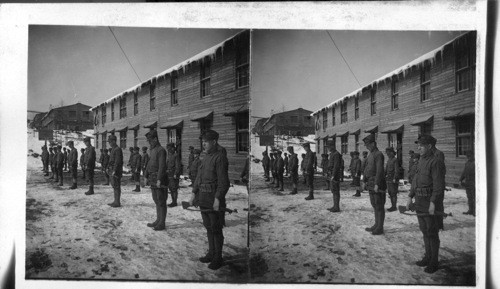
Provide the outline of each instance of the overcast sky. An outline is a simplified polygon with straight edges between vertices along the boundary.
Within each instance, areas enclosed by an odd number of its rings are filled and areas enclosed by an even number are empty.
[[[302,108],[314,111],[352,92],[360,87],[325,30],[257,30],[253,32],[252,95],[252,116],[269,117],[271,110],[280,111],[283,107],[287,110]],[[328,31],[362,86],[394,70],[464,33],[459,31],[351,31]]]
[[[140,83],[108,27],[76,26],[30,26],[29,32],[28,63],[28,110],[43,111],[48,111],[50,104],[56,106],[72,104],[78,102],[92,106],[96,105]],[[143,81],[227,39],[242,30],[218,29],[188,29],[112,27],[113,31],[139,77]]]

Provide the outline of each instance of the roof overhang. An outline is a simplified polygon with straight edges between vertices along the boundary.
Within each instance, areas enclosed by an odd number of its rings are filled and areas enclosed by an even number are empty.
[[[475,115],[475,109],[473,108],[463,108],[465,109],[458,110],[451,113],[443,118],[445,120],[455,120],[461,118],[470,117]]]
[[[349,131],[346,131],[344,132],[339,133],[335,136],[339,137],[342,137],[348,135],[349,133]]]
[[[375,125],[375,126],[367,128],[364,132],[367,133],[377,133],[378,131],[378,125]]]
[[[128,130],[128,126],[125,126],[125,127],[118,129],[116,129],[116,131],[120,131],[119,132]]]
[[[400,125],[395,125],[387,128],[383,131],[380,133],[401,133],[404,129],[404,125],[402,124],[398,124]]]
[[[361,131],[361,129],[357,129],[359,130],[356,130],[352,132],[349,133],[352,135],[359,135]]]
[[[191,121],[202,121],[206,119],[214,117],[213,116],[213,111],[208,111],[210,112],[205,112],[197,113],[191,116]]]
[[[425,116],[419,117],[413,120],[414,121],[410,124],[414,126],[418,126],[420,125],[432,123],[434,115],[427,115]]]
[[[235,111],[227,112],[223,114],[224,116],[228,116],[232,117],[237,115],[238,114],[249,112],[249,109],[247,105],[244,105],[242,106],[236,110]]]
[[[166,123],[159,128],[163,129],[178,128],[181,128],[183,125],[183,120],[176,120],[174,121],[170,121]]]
[[[138,130],[140,128],[140,124],[136,124],[138,125],[128,128],[131,130]]]
[[[148,128],[153,129],[157,127],[157,121],[152,122],[148,123],[143,126],[144,128]]]

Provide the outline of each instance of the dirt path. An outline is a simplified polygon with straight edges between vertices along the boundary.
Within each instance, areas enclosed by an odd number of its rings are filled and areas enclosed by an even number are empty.
[[[440,270],[433,274],[427,274],[413,263],[423,256],[424,248],[416,217],[403,215],[398,212],[387,212],[384,229],[386,234],[379,236],[374,236],[363,230],[374,223],[373,213],[367,192],[358,198],[352,196],[355,192],[349,185],[349,179],[341,185],[341,213],[331,213],[325,209],[332,207],[332,194],[324,189],[324,182],[316,178],[315,201],[304,201],[308,189],[300,183],[298,195],[287,195],[290,190],[289,181],[285,180],[285,194],[279,192],[263,179],[261,165],[252,163],[252,187],[250,197],[250,246],[251,258],[250,263],[253,282],[277,283],[290,282],[335,283],[426,284],[475,285],[475,217],[461,214],[466,210],[467,203],[464,190],[455,189],[446,193],[445,206],[447,212],[453,212],[453,216],[445,219],[445,230],[441,231]],[[403,204],[406,200],[407,193],[402,191],[399,195],[399,204]],[[386,203],[386,209],[391,205],[389,199]]]
[[[244,282],[248,279],[247,218],[248,195],[245,187],[236,185],[229,190],[227,197],[228,207],[239,209],[237,214],[226,215],[225,242],[223,255],[227,265],[216,271],[208,269],[206,264],[199,263],[198,258],[206,253],[207,248],[206,233],[201,221],[200,213],[183,210],[181,206],[167,209],[167,231],[154,231],[145,224],[153,221],[156,215],[150,188],[144,188],[138,193],[131,191],[134,187],[127,174],[122,181],[122,208],[112,209],[106,204],[113,200],[112,187],[103,185],[104,177],[99,173],[96,180],[95,195],[89,196],[83,195],[87,188],[84,180],[78,179],[79,187],[75,190],[69,190],[69,175],[65,175],[65,183],[63,187],[59,187],[50,182],[42,175],[40,161],[28,156],[26,256],[26,278],[31,279],[47,278],[80,279],[175,280],[233,282]],[[187,181],[182,181],[178,201],[188,200],[190,193]]]

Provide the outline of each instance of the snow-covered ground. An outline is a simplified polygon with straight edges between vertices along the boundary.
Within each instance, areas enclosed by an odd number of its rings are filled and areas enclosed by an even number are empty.
[[[156,215],[150,188],[142,188],[140,193],[132,192],[134,186],[128,174],[122,178],[122,208],[111,209],[107,204],[113,201],[113,192],[111,186],[104,186],[104,175],[96,172],[95,195],[89,196],[83,194],[88,189],[80,171],[77,190],[69,190],[71,177],[65,172],[65,182],[63,187],[56,186],[41,173],[42,166],[40,158],[28,157],[26,224],[26,278],[31,279],[45,278],[82,279],[171,280],[209,281],[228,282],[246,282],[248,278],[247,219],[248,195],[245,186],[232,186],[227,195],[228,208],[238,209],[238,213],[226,215],[225,240],[223,256],[227,264],[216,271],[208,269],[207,264],[199,263],[198,258],[206,253],[207,247],[206,234],[199,212],[183,210],[181,206],[167,209],[167,229],[163,231],[155,231],[145,225],[154,220]],[[191,190],[189,181],[181,181],[178,202],[189,199]]]
[[[290,182],[285,178],[285,192],[279,192],[263,179],[262,165],[252,162],[250,205],[250,265],[252,282],[278,283],[303,282],[326,283],[432,284],[475,285],[475,231],[476,225],[474,216],[461,214],[467,210],[467,200],[464,190],[456,189],[446,192],[445,211],[454,213],[443,221],[445,230],[440,232],[441,245],[440,254],[440,268],[435,274],[428,274],[414,263],[422,257],[424,252],[422,236],[415,216],[402,215],[398,211],[386,213],[384,235],[374,236],[363,229],[374,224],[374,216],[368,194],[363,192],[360,198],[351,196],[356,192],[349,185],[350,180],[346,179],[341,186],[341,213],[332,213],[326,210],[332,206],[332,194],[326,190],[324,181],[317,175],[315,185],[315,199],[311,201],[304,201],[308,191],[300,175],[299,194],[289,196]],[[407,192],[400,192],[398,204],[405,204]],[[385,208],[391,207],[388,199]]]

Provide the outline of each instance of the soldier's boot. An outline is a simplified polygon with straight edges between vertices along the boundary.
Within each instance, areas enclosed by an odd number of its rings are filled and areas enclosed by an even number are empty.
[[[89,189],[86,193],[85,191],[85,195],[92,195],[94,194],[94,190],[93,183],[91,183],[90,187],[89,185]]]
[[[82,179],[85,179],[86,178],[86,174],[84,170],[83,172],[83,176]]]
[[[211,270],[216,270],[223,266],[222,251],[224,238],[222,233],[218,233],[220,234],[214,234],[214,255],[212,260],[208,266],[208,268],[213,269]]]
[[[120,202],[121,190],[119,189],[115,189],[114,187],[114,202],[109,204],[108,205],[112,207],[119,207],[121,206]]]
[[[58,186],[63,186],[63,178],[61,173],[59,180],[59,182]]]
[[[137,192],[140,192],[140,184],[137,182],[135,182],[135,189],[131,191]]]
[[[167,207],[165,206],[159,206],[160,219],[159,220],[157,224],[153,228],[153,230],[157,231],[161,230],[165,230],[166,226],[165,227],[165,223],[167,212]]]
[[[391,207],[387,209],[388,212],[392,212],[397,210],[397,196],[390,196],[391,203]]]
[[[72,187],[71,185],[70,189],[72,189],[72,190],[77,188],[77,183],[76,178],[72,178],[72,183],[73,181]]]
[[[433,238],[429,238],[430,247],[431,251],[429,263],[425,269],[423,270],[427,273],[433,273],[437,271],[438,269],[438,264],[439,250],[440,242],[439,237],[431,237]]]
[[[203,263],[208,263],[212,262],[213,257],[215,249],[214,248],[214,237],[212,233],[207,231],[207,235],[209,247],[209,249],[208,253],[204,256],[199,258],[199,261]]]
[[[309,191],[309,193],[308,197],[305,198],[305,200],[313,200],[314,199],[314,195],[313,191]]]
[[[279,191],[284,191],[284,183],[282,180],[280,183],[280,187]]]
[[[294,195],[298,193],[297,190],[297,188],[293,188],[291,192],[288,194],[293,195]]]
[[[147,223],[147,226],[152,228],[156,226],[160,220],[161,216],[160,218],[161,213],[160,212],[160,206],[158,205],[156,205],[156,219],[155,221],[151,223]]]
[[[375,210],[374,209],[375,223],[372,227],[369,227],[365,228],[365,231],[371,232],[377,228],[378,226],[379,221],[378,218],[377,211]]]
[[[360,195],[361,197],[360,190],[356,190],[356,193],[352,196],[356,197],[360,197]]]
[[[172,202],[167,206],[169,207],[173,207],[177,206],[177,202],[178,190],[175,190],[171,193],[172,197]]]
[[[340,212],[340,192],[335,192],[334,195],[334,206],[332,210],[332,212]]]
[[[416,265],[420,267],[424,267],[428,266],[430,259],[431,251],[431,247],[430,242],[428,237],[424,236],[423,238],[425,247],[425,254],[423,258],[415,263]]]
[[[109,185],[110,184],[110,180],[109,176],[105,176],[106,178],[106,183],[103,185]]]
[[[330,190],[330,184],[329,180],[324,181],[326,182],[326,186],[325,190]]]
[[[378,219],[378,226],[372,231],[372,235],[380,235],[384,233],[383,230],[384,223],[385,217],[385,211],[382,207],[382,210],[377,211]]]

